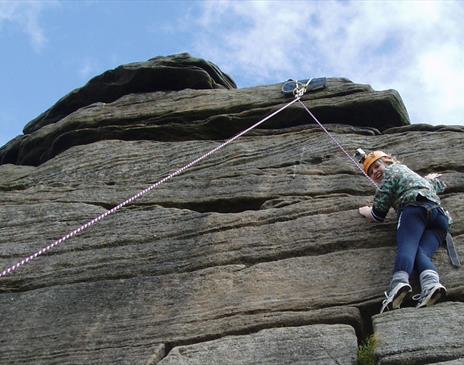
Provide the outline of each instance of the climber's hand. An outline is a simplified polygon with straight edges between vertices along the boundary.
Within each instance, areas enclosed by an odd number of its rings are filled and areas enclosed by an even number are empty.
[[[359,213],[363,216],[369,219],[371,219],[372,216],[371,215],[372,207],[368,206],[364,206],[359,208]]]
[[[435,173],[431,173],[427,175],[426,174],[425,178],[431,180],[432,180],[441,176],[443,174]]]

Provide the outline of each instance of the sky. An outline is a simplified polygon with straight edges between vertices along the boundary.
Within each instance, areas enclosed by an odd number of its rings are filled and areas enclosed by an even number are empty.
[[[186,52],[214,63],[223,71],[230,75],[240,88],[277,83],[290,79],[304,79],[316,77],[345,77],[357,83],[370,84],[375,90],[396,89],[400,93],[413,123],[464,125],[464,25],[464,1],[439,0],[403,1],[360,0],[354,1],[283,1],[145,0],[119,1],[107,0],[0,0],[0,147],[21,133],[25,125],[71,91],[84,85],[93,77],[125,63],[144,61],[154,57]]]

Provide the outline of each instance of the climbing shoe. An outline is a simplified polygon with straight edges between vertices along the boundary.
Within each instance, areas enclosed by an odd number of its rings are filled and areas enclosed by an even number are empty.
[[[422,291],[422,293],[414,295],[412,299],[418,301],[418,303],[415,308],[419,308],[427,306],[432,306],[443,297],[446,295],[446,289],[441,283],[437,283],[431,287],[427,289]]]
[[[411,287],[408,283],[400,282],[393,287],[389,292],[385,292],[386,299],[382,303],[382,307],[380,313],[382,313],[386,309],[396,309],[400,308],[402,302],[408,293],[412,291]]]

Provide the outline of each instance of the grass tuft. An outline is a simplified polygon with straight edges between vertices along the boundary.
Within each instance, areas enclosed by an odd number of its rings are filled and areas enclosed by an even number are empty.
[[[375,337],[371,334],[358,348],[357,359],[358,365],[375,365],[375,356],[374,354],[376,346],[376,341]]]

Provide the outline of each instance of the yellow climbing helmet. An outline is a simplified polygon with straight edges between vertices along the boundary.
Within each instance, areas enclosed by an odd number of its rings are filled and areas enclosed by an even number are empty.
[[[366,174],[368,174],[368,171],[370,167],[373,163],[381,158],[386,162],[393,163],[394,161],[392,157],[384,152],[379,150],[371,152],[367,154],[360,148],[358,148],[355,153],[353,157],[361,164],[363,165],[363,169]]]
[[[393,162],[393,160],[391,156],[382,151],[373,151],[367,154],[366,154],[362,162],[363,164],[363,168],[366,174],[368,174],[369,167],[375,162],[381,158],[382,158],[387,162]]]

